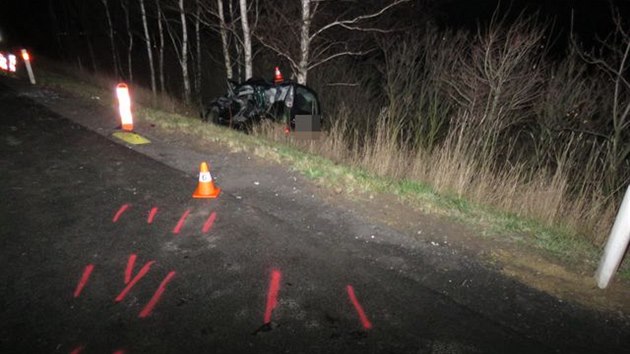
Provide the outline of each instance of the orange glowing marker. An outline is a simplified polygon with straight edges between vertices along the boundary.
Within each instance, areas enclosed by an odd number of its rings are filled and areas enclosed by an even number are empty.
[[[119,113],[120,111],[122,129],[128,131],[133,131],[133,121],[131,111],[131,103],[128,86],[123,83],[119,83],[116,88],[116,91],[119,103]]]
[[[30,58],[30,56],[25,48],[21,50],[22,57],[24,61],[29,77],[30,83],[34,85],[37,83],[36,82],[31,65]]]

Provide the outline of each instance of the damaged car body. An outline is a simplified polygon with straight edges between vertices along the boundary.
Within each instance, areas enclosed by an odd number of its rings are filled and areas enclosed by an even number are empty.
[[[321,126],[321,117],[320,104],[316,93],[308,87],[291,81],[287,81],[280,83],[271,83],[262,79],[250,79],[240,84],[228,79],[228,91],[226,95],[216,98],[204,107],[201,120],[217,124],[226,125],[239,129],[249,129],[252,125],[267,119],[280,123],[285,124],[287,130],[294,131],[296,127],[296,117],[310,117],[311,121],[316,120],[315,126]]]

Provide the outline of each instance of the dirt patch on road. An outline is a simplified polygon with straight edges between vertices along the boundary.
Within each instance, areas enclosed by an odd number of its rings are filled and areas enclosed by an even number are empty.
[[[610,312],[630,313],[630,282],[619,277],[615,278],[607,289],[603,290],[597,287],[594,277],[594,264],[564,264],[542,250],[520,243],[516,243],[509,237],[483,236],[479,230],[475,230],[449,218],[425,214],[400,200],[395,196],[371,193],[344,198],[328,193],[328,201],[340,204],[353,209],[372,220],[377,220],[403,232],[414,236],[418,242],[425,242],[453,248],[462,253],[479,259],[488,266],[495,268],[502,273],[536,289],[543,291],[561,300],[574,302],[593,309]]]
[[[573,301],[595,309],[606,311],[619,311],[623,313],[630,313],[630,289],[626,281],[619,279],[614,280],[607,289],[603,290],[597,287],[592,272],[570,269],[565,266],[550,262],[540,255],[523,252],[516,254],[507,249],[498,249],[493,252],[493,256],[502,264],[503,273],[533,287],[546,292],[560,299],[567,301]]]

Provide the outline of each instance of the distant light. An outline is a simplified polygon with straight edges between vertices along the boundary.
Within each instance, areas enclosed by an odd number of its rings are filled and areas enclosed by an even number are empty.
[[[8,55],[9,61],[9,71],[14,72],[16,72],[16,68],[17,60],[16,56],[12,54],[10,54]]]
[[[22,57],[24,61],[29,61],[30,59],[29,53],[28,53],[26,49],[22,49],[21,51]]]
[[[0,69],[7,71],[8,70],[8,66],[7,59],[4,55],[5,54],[0,53]]]

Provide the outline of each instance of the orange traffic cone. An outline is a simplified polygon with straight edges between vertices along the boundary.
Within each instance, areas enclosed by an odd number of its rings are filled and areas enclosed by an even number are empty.
[[[276,66],[275,69],[274,78],[274,82],[275,84],[279,84],[283,82],[284,80],[282,75],[279,69],[280,68]]]
[[[192,196],[195,198],[215,198],[220,194],[221,189],[216,187],[213,180],[206,162],[202,162],[200,166],[199,180],[198,185]]]

